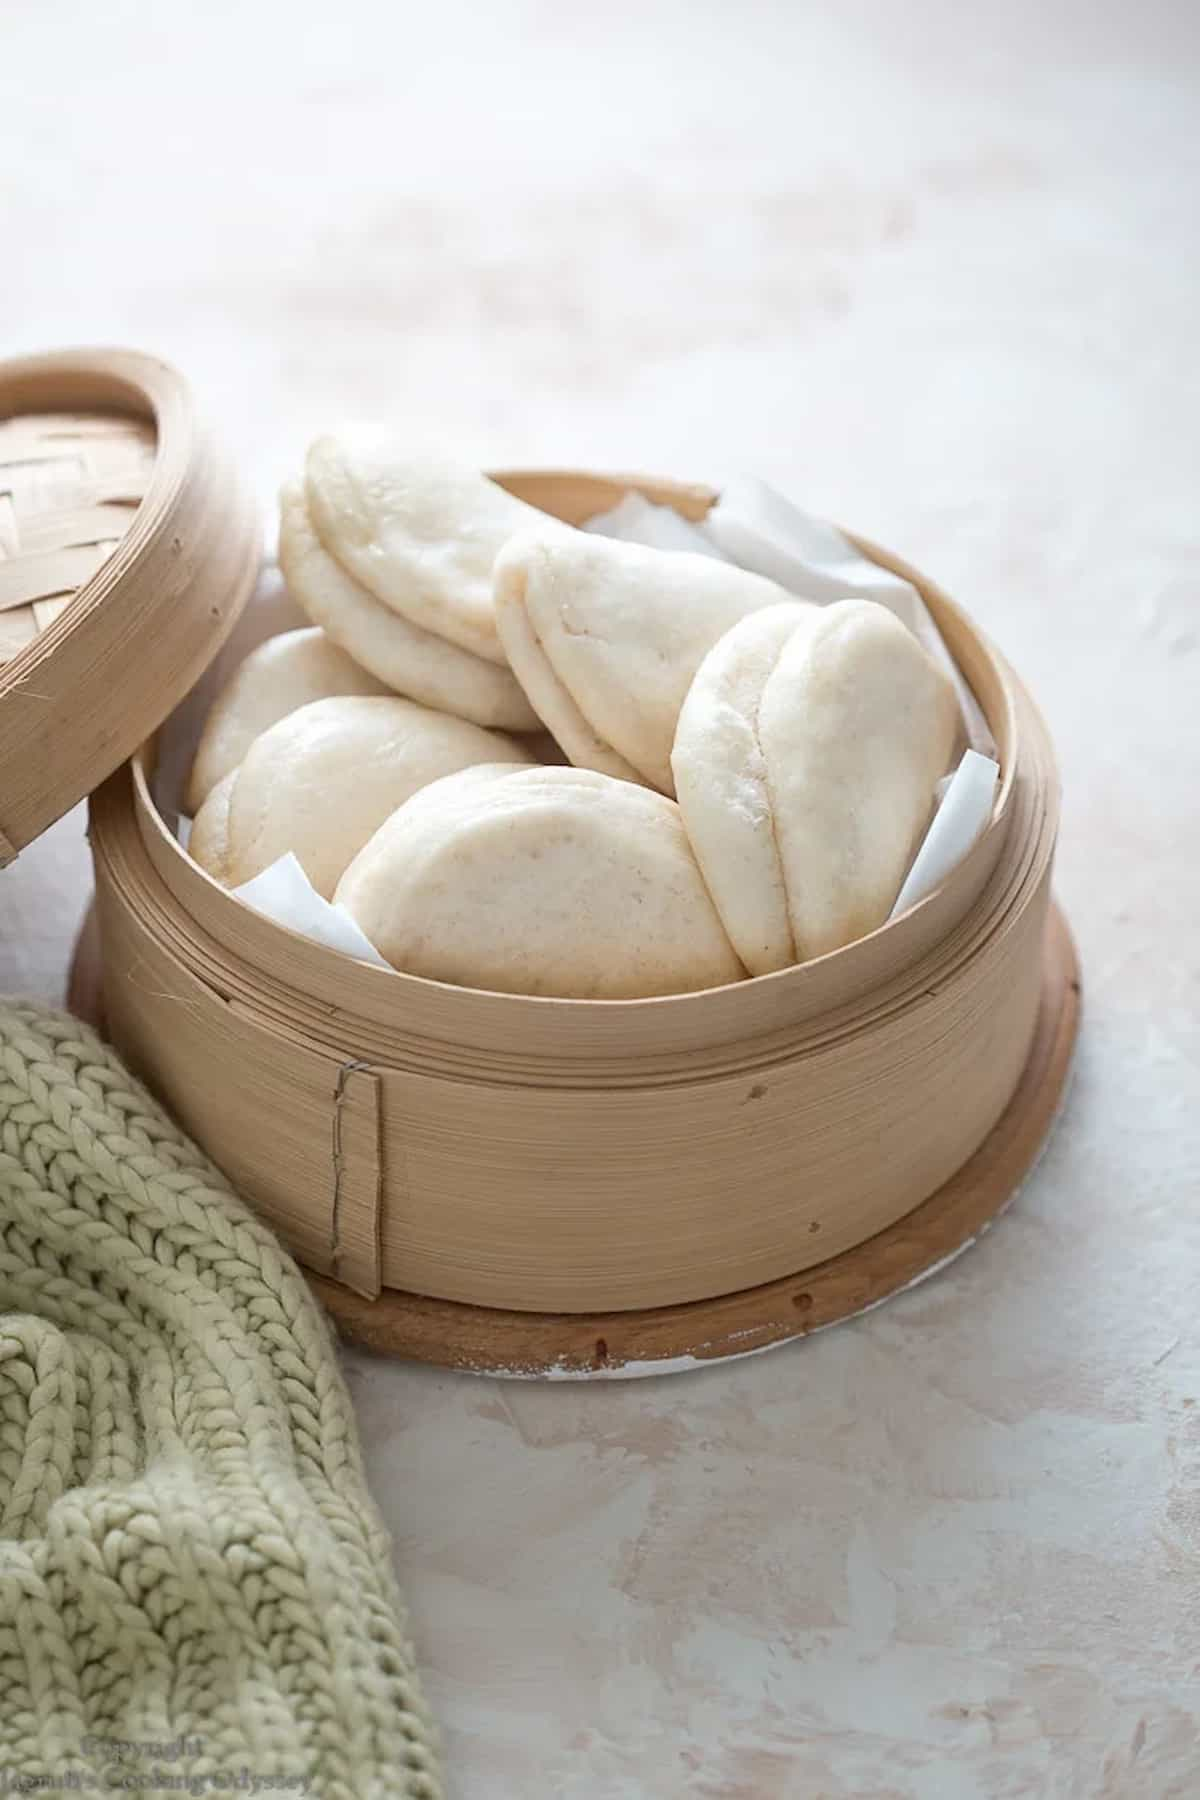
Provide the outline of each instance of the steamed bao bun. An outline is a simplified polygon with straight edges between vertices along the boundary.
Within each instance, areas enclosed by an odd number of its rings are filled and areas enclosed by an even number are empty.
[[[193,763],[185,800],[186,812],[195,815],[213,788],[241,763],[255,738],[289,713],[314,700],[331,696],[386,695],[390,689],[350,658],[318,628],[289,631],[267,639],[245,657],[220,692],[207,717]]]
[[[231,885],[228,878],[229,803],[236,770],[231,770],[213,786],[193,821],[188,847],[191,858],[222,885]]]
[[[661,795],[592,771],[561,767],[471,768],[427,786],[392,815],[349,865],[334,897],[350,911],[379,952],[398,969],[439,981],[511,993],[593,999],[623,999],[679,993],[738,981],[745,973],[730,945],[695,862],[677,805]]]
[[[478,471],[447,458],[412,452],[382,429],[359,426],[318,437],[307,453],[302,503],[319,543],[338,566],[395,616],[507,671],[507,660],[497,635],[491,585],[492,567],[497,553],[513,534],[530,526],[571,537],[573,530],[520,500]]]
[[[529,764],[533,758],[512,739],[397,697],[331,697],[298,708],[255,739],[240,766],[214,789],[196,817],[189,848],[194,859],[225,886],[240,886],[288,852],[293,851],[315,889],[328,900],[350,861],[393,811],[426,784],[475,764]]]
[[[681,706],[702,659],[724,633],[746,615],[789,600],[787,593],[771,581],[701,554],[669,552],[576,531],[548,530],[541,525],[510,538],[495,560],[493,579],[497,630],[513,670],[534,707],[572,763],[675,794],[670,754]]]
[[[395,692],[487,727],[519,731],[535,731],[541,724],[510,670],[387,606],[340,564],[316,535],[303,485],[289,482],[281,492],[278,559],[290,592],[307,616],[359,664]],[[442,617],[426,608],[420,617]]]
[[[722,637],[703,661],[681,710],[672,757],[681,811],[694,850],[732,943],[752,974],[766,973],[825,954],[872,932],[886,921],[931,815],[936,783],[948,767],[960,730],[960,707],[952,683],[909,630],[885,606],[851,599],[819,608],[787,603],[748,616]]]

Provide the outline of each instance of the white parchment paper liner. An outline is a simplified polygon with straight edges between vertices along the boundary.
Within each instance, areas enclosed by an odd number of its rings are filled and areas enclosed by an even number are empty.
[[[357,959],[386,968],[391,966],[376,950],[347,909],[342,905],[329,902],[315,890],[294,853],[289,851],[243,885],[229,891],[262,914],[295,930],[313,941]]]
[[[970,850],[990,820],[1000,774],[999,763],[968,748],[954,774],[943,784],[937,809],[889,916],[893,920],[931,894]]]

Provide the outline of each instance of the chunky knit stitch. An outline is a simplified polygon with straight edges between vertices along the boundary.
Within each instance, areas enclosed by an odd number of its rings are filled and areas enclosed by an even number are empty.
[[[291,1259],[99,1039],[71,1018],[0,1002],[0,1791],[106,1791],[128,1794],[309,1792],[327,1800],[435,1800],[441,1793],[432,1728],[419,1690],[381,1522],[365,1490],[355,1426],[325,1321]]]

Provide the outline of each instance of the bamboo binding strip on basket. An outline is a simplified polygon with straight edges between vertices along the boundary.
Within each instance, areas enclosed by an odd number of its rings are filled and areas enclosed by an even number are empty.
[[[368,1298],[390,1289],[471,1307],[539,1314],[633,1313],[735,1294],[823,1264],[882,1232],[919,1206],[967,1163],[1007,1109],[1027,1066],[1038,1018],[1058,800],[1053,754],[1041,718],[1012,669],[944,594],[896,559],[863,545],[876,560],[916,583],[985,710],[999,749],[1003,777],[992,824],[944,886],[899,921],[815,962],[708,992],[628,1002],[556,1001],[459,989],[354,962],[281,929],[231,897],[189,860],[153,803],[151,746],[95,796],[92,823],[108,1023],[117,1045],[167,1098],[182,1121],[311,1269]],[[612,503],[625,483],[567,474],[503,477],[523,497],[575,523]],[[696,518],[714,499],[707,490],[639,480],[640,491]]]

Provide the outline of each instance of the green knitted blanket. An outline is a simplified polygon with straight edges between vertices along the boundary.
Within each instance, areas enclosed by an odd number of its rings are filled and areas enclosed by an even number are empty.
[[[431,1724],[419,1690],[382,1524],[365,1489],[354,1422],[325,1321],[291,1259],[99,1039],[71,1018],[0,1002],[0,1792],[315,1794],[323,1800],[435,1800],[442,1792]]]

